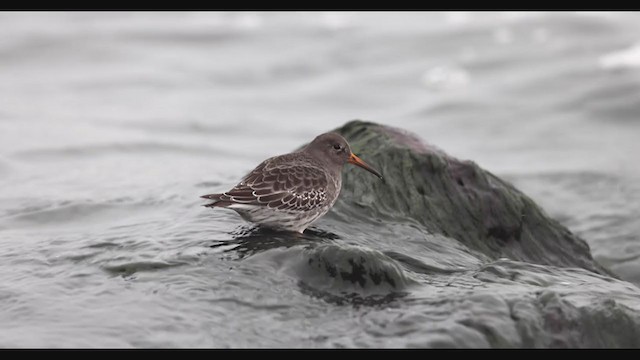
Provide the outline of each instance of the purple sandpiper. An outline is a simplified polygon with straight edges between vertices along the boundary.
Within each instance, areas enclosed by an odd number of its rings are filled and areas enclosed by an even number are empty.
[[[237,212],[245,220],[268,228],[302,233],[311,224],[329,211],[339,196],[342,184],[342,168],[347,163],[355,164],[383,179],[380,173],[351,152],[348,142],[339,134],[331,132],[317,136],[310,144],[298,151],[270,158],[264,161],[248,174],[232,189],[223,193],[205,195],[201,197],[214,201],[204,206],[229,208]]]

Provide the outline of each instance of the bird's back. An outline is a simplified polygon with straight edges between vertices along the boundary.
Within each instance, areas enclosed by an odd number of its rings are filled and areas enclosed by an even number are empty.
[[[272,225],[272,227],[293,228],[297,229],[308,224],[326,213],[333,205],[339,194],[341,183],[340,172],[333,173],[322,167],[315,159],[304,152],[297,152],[270,158],[264,161],[249,173],[234,187],[225,193],[205,195],[203,197],[214,201],[206,206],[213,207],[225,207],[235,210],[247,220],[265,225]]]

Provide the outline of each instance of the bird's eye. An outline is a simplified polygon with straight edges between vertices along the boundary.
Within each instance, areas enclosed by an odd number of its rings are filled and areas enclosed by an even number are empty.
[[[338,144],[334,144],[333,147],[335,150],[340,150],[341,148],[342,147]]]

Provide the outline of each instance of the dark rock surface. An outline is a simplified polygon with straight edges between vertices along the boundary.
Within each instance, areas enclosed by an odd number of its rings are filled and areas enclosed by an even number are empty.
[[[592,259],[588,244],[549,216],[528,197],[507,182],[482,169],[472,161],[459,160],[424,142],[411,133],[399,129],[361,121],[352,121],[337,130],[348,140],[354,152],[380,170],[385,175],[385,183],[363,171],[345,170],[340,207],[361,205],[357,211],[391,221],[409,217],[416,220],[430,233],[443,235],[456,240],[474,250],[486,255],[492,259],[505,258],[539,264],[569,267],[579,267],[601,274],[611,274]]]

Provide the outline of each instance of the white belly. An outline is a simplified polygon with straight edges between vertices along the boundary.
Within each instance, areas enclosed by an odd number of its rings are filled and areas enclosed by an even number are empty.
[[[261,206],[241,205],[240,204],[228,206],[237,212],[247,221],[259,224],[266,227],[283,230],[299,232],[301,233],[312,223],[328,212],[329,207],[323,207],[308,211],[302,212],[285,211]]]

